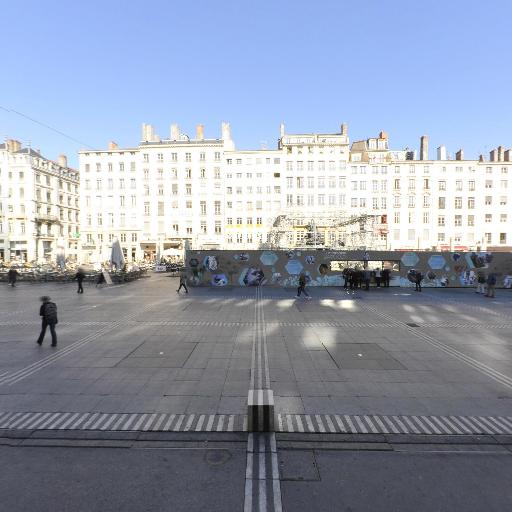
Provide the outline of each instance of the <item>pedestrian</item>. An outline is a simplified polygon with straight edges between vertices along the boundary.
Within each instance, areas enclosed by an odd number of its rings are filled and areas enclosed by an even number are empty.
[[[415,284],[415,291],[421,292],[422,291],[421,284],[423,277],[422,273],[420,271],[416,271],[415,276],[414,274]]]
[[[347,289],[349,285],[349,281],[350,269],[348,268],[344,268],[342,274],[344,278],[344,286],[343,284],[344,289]]]
[[[307,299],[311,299],[310,295],[306,292],[306,274],[302,271],[299,275],[299,284],[297,292],[296,298],[300,298],[302,292],[305,295]]]
[[[82,294],[83,294],[83,281],[85,278],[85,274],[81,268],[79,268],[74,278],[77,282],[78,284],[78,288],[77,293]]]
[[[17,281],[18,272],[16,269],[11,267],[8,272],[8,284],[12,286],[10,287],[15,287],[16,279]]]
[[[381,270],[378,268],[376,268],[375,271],[375,277],[376,285],[379,289],[380,288],[381,282]]]
[[[382,278],[384,286],[385,287],[389,287],[390,279],[390,270],[388,269],[383,269],[382,272]]]
[[[183,289],[184,287],[186,293],[188,294],[188,289],[186,284],[187,278],[185,271],[180,274],[179,288],[176,290],[178,294],[183,286]]]
[[[493,298],[495,297],[495,288],[497,280],[496,278],[496,274],[492,272],[488,275],[487,282],[487,292],[484,296],[486,297]]]
[[[477,275],[477,286],[476,293],[486,294],[485,293],[485,291],[486,277],[484,273],[480,271]]]
[[[55,328],[58,322],[57,313],[57,307],[55,303],[51,301],[51,297],[46,296],[41,297],[42,304],[40,308],[40,315],[42,318],[42,325],[41,332],[37,341],[37,344],[41,346],[46,332],[46,328],[49,327],[51,332],[52,340],[51,346],[56,348],[57,344],[57,338]]]
[[[365,285],[365,290],[368,291],[369,291],[370,285],[371,273],[369,269],[367,267],[363,272],[363,278]]]

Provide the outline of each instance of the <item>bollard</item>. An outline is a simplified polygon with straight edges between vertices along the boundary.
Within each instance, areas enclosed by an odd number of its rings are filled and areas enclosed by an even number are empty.
[[[273,391],[269,389],[257,389],[255,390],[249,390],[248,397],[248,432],[274,432],[274,400]]]

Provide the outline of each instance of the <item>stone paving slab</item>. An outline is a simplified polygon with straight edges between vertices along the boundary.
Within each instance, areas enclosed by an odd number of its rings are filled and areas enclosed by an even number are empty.
[[[0,291],[0,411],[34,413],[170,414],[183,415],[245,415],[246,397],[251,384],[252,352],[255,337],[264,337],[270,388],[274,390],[276,413],[283,415],[322,415],[507,416],[512,401],[512,313],[512,292],[500,289],[497,300],[487,301],[470,290],[427,290],[421,294],[392,289],[347,294],[337,288],[312,288],[312,301],[298,301],[293,298],[294,290],[263,288],[257,299],[255,288],[193,289],[187,296],[175,294],[174,279],[157,275],[125,286],[100,289],[87,286],[83,295],[77,295],[74,284],[25,285]],[[59,348],[37,347],[39,295],[52,295],[59,307]]]

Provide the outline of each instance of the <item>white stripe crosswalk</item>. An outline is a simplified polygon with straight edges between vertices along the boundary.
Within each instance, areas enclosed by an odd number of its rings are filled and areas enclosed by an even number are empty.
[[[276,414],[276,432],[335,434],[345,433],[352,434],[411,434],[434,435],[512,435],[512,417],[496,416],[471,416],[391,415],[296,414]],[[247,430],[247,419],[246,415],[224,414],[209,415],[205,414],[131,413],[106,413],[52,412],[0,412],[0,430],[80,430],[156,432],[160,431],[189,432],[243,432]]]

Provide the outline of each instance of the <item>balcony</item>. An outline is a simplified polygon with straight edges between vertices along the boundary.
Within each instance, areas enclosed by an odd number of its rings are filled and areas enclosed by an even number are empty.
[[[42,214],[35,214],[35,221],[37,222],[56,223],[60,224],[61,223],[59,219],[56,215]]]

